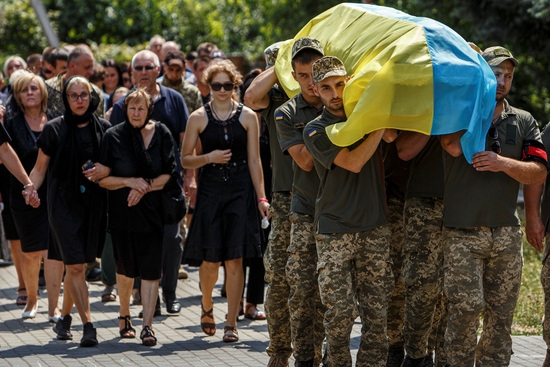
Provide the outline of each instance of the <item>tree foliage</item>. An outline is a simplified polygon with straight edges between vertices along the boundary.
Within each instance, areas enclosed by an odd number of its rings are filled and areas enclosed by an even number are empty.
[[[228,53],[242,53],[248,61],[261,57],[263,48],[275,42],[292,38],[312,17],[341,2],[335,0],[96,0],[43,0],[52,24],[62,42],[71,43],[85,42],[92,45],[99,58],[112,57],[125,60],[137,49],[143,48],[153,35],[158,34],[179,44],[187,52],[206,40],[212,42]],[[497,44],[510,48],[521,64],[516,74],[511,99],[514,104],[528,110],[546,123],[550,118],[550,44],[546,41],[550,33],[550,0],[363,0],[368,3],[394,7],[413,15],[431,17],[453,28],[467,40],[476,43],[482,48]],[[0,0],[0,60],[11,54],[27,55],[41,50],[48,45],[29,0]]]

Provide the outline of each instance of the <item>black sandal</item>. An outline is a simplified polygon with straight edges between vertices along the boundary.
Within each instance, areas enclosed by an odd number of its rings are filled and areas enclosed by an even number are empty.
[[[149,326],[145,326],[142,330],[140,336],[141,341],[142,339],[142,345],[147,346],[155,346],[157,343],[157,339],[154,335],[153,331]],[[154,339],[152,340],[146,340],[144,339]]]
[[[223,342],[229,343],[231,342],[235,342],[239,341],[238,331],[237,331],[236,327],[232,326],[225,326],[224,329]]]
[[[135,338],[136,332],[136,331],[132,326],[131,322],[130,315],[126,315],[128,316],[120,316],[119,315],[118,320],[124,320],[124,328],[119,330],[120,336],[122,338],[126,338],[131,339]],[[131,334],[128,333],[133,333]]]
[[[18,295],[18,297],[16,299],[16,305],[19,306],[26,306],[28,300],[28,296],[24,295]],[[26,288],[20,288],[16,291],[21,292],[25,291],[26,293]]]

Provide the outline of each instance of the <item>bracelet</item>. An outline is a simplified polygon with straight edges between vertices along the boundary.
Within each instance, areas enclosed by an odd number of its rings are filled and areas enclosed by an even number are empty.
[[[269,203],[269,201],[265,198],[258,198],[257,201],[258,203],[262,202],[270,204]]]
[[[207,152],[206,156],[207,160],[207,164],[211,163],[210,162],[209,158],[209,154]]]
[[[24,190],[28,187],[34,187],[34,185],[32,182],[23,186],[23,190]]]

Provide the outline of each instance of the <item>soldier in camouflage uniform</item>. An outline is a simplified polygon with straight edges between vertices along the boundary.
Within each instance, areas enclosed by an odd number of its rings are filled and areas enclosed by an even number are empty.
[[[548,175],[545,184],[529,185],[524,185],[524,198],[526,221],[526,233],[527,241],[539,252],[543,250],[542,260],[541,281],[545,297],[544,301],[543,338],[547,346],[546,357],[543,363],[542,367],[550,367],[550,261],[548,260],[550,253],[550,175]],[[550,124],[547,124],[542,134],[542,139],[547,153],[550,153]],[[542,196],[542,209],[541,206],[541,194]],[[544,246],[544,240],[547,242]]]
[[[290,319],[288,300],[290,289],[285,272],[285,268],[288,258],[287,249],[290,243],[290,232],[291,224],[289,219],[293,173],[292,168],[292,162],[291,157],[282,153],[277,137],[274,115],[274,111],[289,99],[278,84],[274,66],[280,44],[279,42],[268,47],[265,51],[267,69],[256,77],[246,91],[244,99],[246,105],[258,112],[263,116],[267,123],[270,141],[269,142],[272,160],[272,202],[270,207],[271,221],[271,229],[266,250],[264,255],[265,279],[268,284],[265,303],[265,307],[270,343],[267,349],[267,353],[270,357],[267,367],[287,367],[292,353]]]
[[[401,158],[412,161],[410,178],[407,186],[404,213],[405,230],[404,261],[402,273],[406,288],[405,295],[405,319],[403,333],[405,341],[406,357],[402,367],[423,366],[434,365],[431,353],[437,341],[432,341],[430,349],[429,337],[436,339],[439,322],[444,331],[445,314],[441,314],[443,308],[443,252],[441,238],[443,215],[443,192],[444,188],[442,150],[438,137],[431,137],[413,132],[402,132],[395,141]],[[442,348],[437,347],[436,352],[437,365],[444,366],[446,362]]]
[[[171,51],[167,53],[163,62],[164,75],[160,78],[160,84],[167,87],[175,90],[181,94],[187,106],[189,114],[203,106],[201,94],[197,87],[185,81],[184,77],[185,67],[185,54],[181,51]]]
[[[287,251],[289,256],[286,266],[286,275],[290,286],[289,305],[292,342],[294,349],[295,367],[311,367],[320,365],[324,338],[323,318],[325,309],[321,302],[319,294],[315,237],[314,219],[316,194],[319,186],[319,178],[313,167],[313,158],[306,148],[303,141],[303,130],[306,124],[321,114],[323,105],[320,99],[312,90],[312,64],[324,55],[320,41],[305,36],[295,41],[292,48],[292,57],[293,77],[299,83],[301,91],[275,111],[276,126],[282,151],[292,157],[294,174],[292,192],[293,192],[290,210],[291,230],[291,241]]]
[[[362,324],[361,340],[355,364],[360,367],[385,367],[388,350],[386,327],[386,312],[393,285],[393,279],[389,249],[389,231],[386,225],[386,211],[383,180],[380,170],[380,158],[377,149],[385,130],[374,131],[349,147],[338,147],[329,140],[325,128],[336,123],[346,120],[342,97],[346,79],[346,71],[342,62],[336,57],[326,56],[314,62],[312,71],[315,84],[315,93],[319,95],[325,107],[321,116],[307,124],[304,133],[305,145],[314,157],[315,168],[320,177],[320,185],[315,210],[316,240],[318,257],[319,287],[322,301],[327,309],[324,321],[326,336],[326,350],[323,360],[324,367],[351,366],[350,335],[358,309]]]
[[[408,180],[410,163],[399,158],[395,143],[386,143],[382,141],[380,145],[384,162],[385,189],[388,212],[388,227],[391,233],[390,242],[390,256],[392,260],[392,270],[394,277],[394,288],[389,302],[387,314],[387,329],[389,349],[386,367],[401,367],[404,356],[404,341],[402,336],[404,316],[405,288],[401,274],[403,262],[403,248],[405,237],[403,219],[403,211],[405,200],[405,193]]]
[[[88,79],[93,75],[94,56],[88,47],[84,46],[76,46],[69,54],[67,61],[67,71],[47,80],[46,84],[48,87],[48,110],[56,110],[56,116],[62,115],[65,111],[62,96],[62,91],[67,80],[74,75],[80,75]],[[100,97],[100,102],[95,112],[97,116],[102,117],[104,116],[105,108],[105,102],[103,96],[103,91],[93,84],[91,84]]]
[[[445,348],[448,366],[508,366],[512,350],[511,327],[521,282],[522,258],[522,232],[515,208],[520,183],[529,184],[542,183],[546,175],[547,158],[536,122],[529,113],[510,106],[505,98],[511,87],[514,71],[518,62],[507,49],[497,46],[484,50],[482,55],[493,70],[497,79],[496,102],[492,124],[486,138],[486,150],[475,154],[470,165],[463,156],[459,138],[463,132],[441,136],[442,147],[450,154],[444,154],[445,189],[444,196],[443,234],[444,250],[444,287],[448,300],[448,323],[445,335]],[[478,343],[476,335],[480,313],[483,313],[483,330]]]

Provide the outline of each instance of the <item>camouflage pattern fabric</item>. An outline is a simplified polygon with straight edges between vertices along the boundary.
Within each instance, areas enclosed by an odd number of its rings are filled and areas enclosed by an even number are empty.
[[[448,323],[445,335],[445,348],[447,355],[447,365],[454,367],[478,366],[509,366],[512,349],[511,330],[512,321],[521,283],[522,265],[522,232],[519,226],[501,227],[443,228],[444,245],[444,289],[448,299]],[[476,333],[480,322],[479,317],[483,311],[483,330],[478,343]]]
[[[291,224],[289,219],[291,195],[279,192],[273,192],[270,210],[271,217],[271,229],[266,250],[264,257],[265,279],[268,284],[266,294],[265,307],[270,343],[266,350],[267,354],[271,357],[279,357],[287,360],[292,355],[290,319],[288,300],[290,290],[285,271],[288,255],[287,251],[290,241],[290,232]]]
[[[392,260],[392,270],[394,277],[394,285],[393,292],[390,299],[387,314],[387,334],[390,347],[403,347],[403,338],[402,334],[405,303],[405,288],[402,276],[401,276],[403,260],[402,248],[405,239],[403,217],[404,201],[395,197],[389,197],[387,201],[389,216],[387,226],[391,232],[390,243],[390,256]]]
[[[288,248],[288,260],[286,266],[286,274],[290,288],[289,302],[290,320],[292,335],[292,343],[294,347],[294,357],[297,362],[314,360],[314,365],[318,366],[321,362],[323,345],[325,334],[323,323],[325,308],[322,304],[319,293],[317,266],[318,257],[315,241],[315,229],[313,216],[299,213],[290,212],[291,227],[290,244]]]
[[[406,352],[412,358],[422,358],[432,351],[436,343],[435,336],[432,340],[432,348],[428,349],[428,343],[430,335],[437,331],[439,320],[435,313],[441,301],[443,290],[443,251],[441,239],[443,215],[443,200],[438,198],[428,198],[412,197],[406,199],[404,210],[405,233],[406,239],[404,247],[403,277],[405,286],[405,319],[403,332]]]
[[[543,328],[543,339],[550,350],[550,263],[548,260],[550,252],[550,233],[547,233],[545,238],[546,242],[542,260],[541,281],[545,297],[544,300],[544,316],[542,324]]]
[[[322,302],[327,308],[324,322],[326,334],[326,352],[323,358],[323,367],[352,366],[352,360],[350,350],[350,335],[357,313],[357,301],[359,305],[359,314],[362,324],[361,342],[357,354],[356,367],[385,367],[388,350],[388,345],[386,329],[386,312],[393,285],[393,277],[389,252],[389,230],[385,225],[371,230],[357,233],[321,234],[316,235],[318,258],[319,284]]]
[[[164,86],[175,90],[181,94],[184,100],[188,110],[189,115],[196,110],[203,106],[202,97],[199,89],[195,86],[183,80],[181,83],[177,84],[172,82],[165,77],[164,77],[160,84]]]

